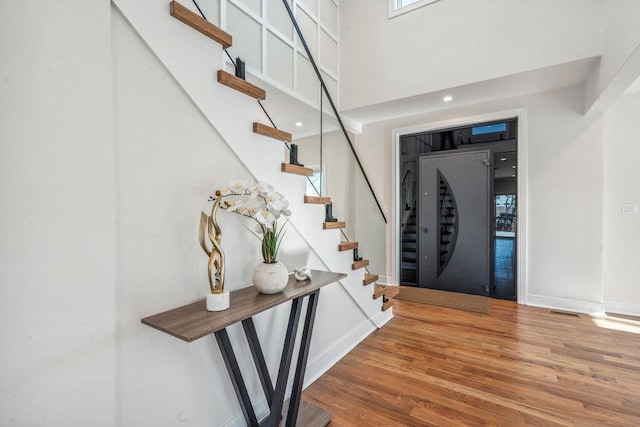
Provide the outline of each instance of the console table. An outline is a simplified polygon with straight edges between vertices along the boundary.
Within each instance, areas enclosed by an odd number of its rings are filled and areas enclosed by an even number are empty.
[[[268,295],[259,293],[253,285],[230,293],[230,308],[220,312],[207,312],[204,300],[141,319],[143,323],[188,342],[193,341],[213,333],[216,339],[246,422],[248,426],[277,426],[283,421],[285,426],[325,426],[331,418],[331,413],[301,400],[301,394],[320,288],[346,277],[346,274],[312,270],[312,279],[298,282],[291,274],[286,289],[279,293]],[[253,316],[288,301],[292,302],[275,388],[273,386],[253,321]],[[258,421],[233,349],[226,330],[227,327],[238,322],[242,324],[270,411],[263,420]],[[286,385],[292,362],[297,331],[301,318],[302,302],[305,297],[309,298],[299,348],[291,396],[288,401],[284,401]]]

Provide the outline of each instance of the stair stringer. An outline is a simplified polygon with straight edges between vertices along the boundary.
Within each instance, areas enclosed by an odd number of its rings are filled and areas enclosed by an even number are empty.
[[[366,316],[374,326],[379,327],[390,319],[390,314],[381,315],[381,302],[372,299],[373,289],[362,285],[364,270],[351,270],[351,253],[341,253],[336,249],[340,239],[339,230],[322,230],[323,214],[312,213],[314,207],[303,203],[304,187],[304,178],[281,173],[279,166],[283,159],[284,150],[281,142],[267,140],[251,131],[252,122],[260,115],[255,100],[216,82],[216,72],[224,67],[224,53],[219,45],[170,16],[168,3],[151,0],[113,0],[113,4],[172,76],[240,160],[257,180],[269,182],[290,201],[293,214],[290,224],[329,270],[346,273],[347,277],[340,282],[355,304]],[[260,85],[259,80],[247,74],[247,81]],[[299,180],[300,186],[292,185],[292,180]],[[190,4],[184,5],[193,10]]]

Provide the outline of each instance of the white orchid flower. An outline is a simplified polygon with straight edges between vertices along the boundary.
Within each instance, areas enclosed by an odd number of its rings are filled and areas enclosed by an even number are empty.
[[[261,224],[266,226],[271,227],[274,222],[276,219],[274,215],[270,212],[269,211],[264,209],[260,209],[256,214],[255,219]]]
[[[264,204],[262,200],[252,195],[250,196],[246,195],[243,199],[243,205],[247,207],[249,209],[253,209],[251,210],[256,211],[259,209],[263,208]]]
[[[267,203],[267,207],[274,210],[279,211],[284,208],[282,201],[282,194],[270,192],[265,195],[265,202]]]
[[[262,194],[273,191],[273,187],[263,182],[257,182],[253,188],[251,188],[251,192],[253,193],[257,193]]]
[[[289,202],[285,199],[282,200],[282,205],[281,212],[285,217],[289,217],[291,215],[291,211],[288,209],[289,205]]]
[[[252,218],[257,218],[257,213],[260,210],[252,206],[247,206],[246,209],[246,214]]]
[[[225,205],[227,210],[230,212],[234,212],[243,213],[239,210],[243,209],[243,204],[242,200],[232,200],[230,201],[225,201]]]
[[[245,191],[246,185],[245,181],[240,180],[236,180],[229,186],[232,192],[236,194],[241,194]]]

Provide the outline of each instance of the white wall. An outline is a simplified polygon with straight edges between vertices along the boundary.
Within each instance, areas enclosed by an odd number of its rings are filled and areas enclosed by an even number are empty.
[[[527,111],[527,184],[528,188],[527,261],[527,299],[530,303],[589,311],[602,307],[602,192],[603,168],[602,161],[603,127],[601,118],[582,116],[583,87],[577,86],[571,88],[424,115],[404,118],[365,126],[363,133],[356,136],[356,147],[365,166],[371,168],[376,164],[376,173],[368,172],[383,205],[391,205],[393,198],[390,158],[392,154],[392,129],[431,124],[521,108]]]
[[[603,261],[604,283],[604,297],[607,310],[616,313],[640,315],[640,288],[637,281],[640,276],[640,217],[640,215],[622,215],[622,203],[640,204],[640,169],[637,164],[640,159],[640,141],[637,130],[640,107],[640,93],[622,97],[604,116],[604,254]]]
[[[207,289],[206,260],[197,243],[198,213],[211,207],[207,200],[213,189],[235,178],[255,177],[272,183],[290,199],[297,223],[291,222],[279,258],[289,267],[302,265],[351,273],[341,284],[328,285],[321,293],[306,379],[310,382],[376,327],[354,300],[361,291],[357,272],[350,272],[350,255],[337,253],[338,231],[322,231],[323,207],[303,204],[304,178],[280,173],[283,144],[250,133],[256,102],[214,82],[214,71],[222,66],[222,51],[213,62],[211,41],[168,16],[168,4],[153,0],[139,6],[136,1],[131,15],[163,34],[163,48],[173,52],[174,72],[188,77],[180,84],[109,3],[76,2],[5,5],[0,11],[1,50],[0,81],[0,186],[2,209],[1,281],[0,424],[5,425],[219,425],[244,423],[215,342],[207,338],[190,345],[139,323],[141,318],[203,297]],[[228,268],[227,285],[231,290],[248,285],[253,266],[259,262],[258,244],[237,218],[221,217]],[[279,358],[288,306],[258,316],[255,323],[273,374]],[[253,371],[239,328],[231,328],[231,339],[238,350],[242,369]],[[247,384],[262,414],[265,406],[256,377]],[[331,268],[316,254],[328,251]],[[198,94],[204,100],[198,109],[191,100]],[[217,120],[227,137],[211,124],[211,117]],[[365,302],[375,309],[370,293]],[[207,118],[201,109],[214,110]]]
[[[115,417],[114,336],[114,298],[116,271],[115,248],[115,209],[111,82],[109,2],[65,1],[4,2],[0,11],[0,122],[0,263],[0,337],[0,425],[113,425]]]
[[[352,0],[341,3],[341,106],[345,110],[426,93],[599,55],[602,51],[602,0],[545,0],[532,2],[523,0],[471,0],[441,1],[388,20],[387,1]]]

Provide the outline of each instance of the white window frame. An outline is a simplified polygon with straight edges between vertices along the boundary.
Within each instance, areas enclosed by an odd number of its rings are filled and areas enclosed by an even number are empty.
[[[389,19],[393,18],[400,15],[428,5],[435,2],[440,0],[420,0],[413,3],[404,7],[399,7],[399,0],[388,0],[388,15]]]

